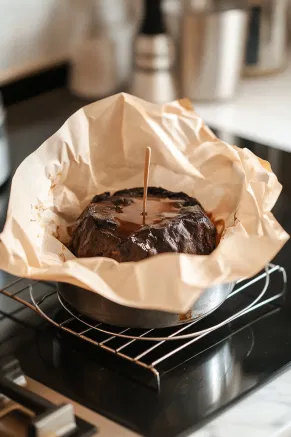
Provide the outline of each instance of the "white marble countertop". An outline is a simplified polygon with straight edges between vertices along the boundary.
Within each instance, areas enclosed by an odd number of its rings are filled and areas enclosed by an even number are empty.
[[[196,432],[191,435],[191,437],[291,437],[291,368],[247,397],[230,408]]]
[[[243,79],[238,95],[233,101],[222,103],[194,103],[195,109],[205,122],[213,127],[239,136],[284,150],[291,151],[291,52],[288,58],[290,58],[289,67],[283,72],[275,76],[247,79]]]

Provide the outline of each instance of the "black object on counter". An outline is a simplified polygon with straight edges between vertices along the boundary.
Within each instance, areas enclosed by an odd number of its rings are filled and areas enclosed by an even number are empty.
[[[164,22],[162,10],[161,5],[161,0],[144,0],[144,14],[140,29],[140,34],[153,35],[161,34],[166,32],[166,27]]]
[[[246,49],[246,60],[245,58],[246,65],[253,65],[258,62],[259,50],[260,28],[259,24],[262,11],[261,6],[257,6],[252,8],[250,12],[249,27],[249,32],[247,40]]]

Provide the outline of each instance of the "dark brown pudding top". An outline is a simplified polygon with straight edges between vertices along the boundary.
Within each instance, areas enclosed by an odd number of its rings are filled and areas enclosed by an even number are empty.
[[[108,192],[94,197],[89,205],[77,221],[72,237],[71,249],[77,257],[105,256],[113,258],[120,262],[129,261],[137,261],[159,253],[170,252],[176,252],[194,254],[209,254],[215,249],[216,229],[197,200],[184,193],[174,193],[161,188],[149,187],[148,192],[146,224],[143,224],[142,206],[143,188],[137,188],[118,191],[111,196]]]
[[[142,198],[133,197],[128,205],[121,206],[117,206],[112,210],[112,201],[105,201],[104,204],[107,204],[112,213],[113,218],[118,221],[119,225],[116,230],[120,236],[128,236],[142,228],[144,226],[143,221],[143,215],[142,210],[143,206],[143,202]],[[146,225],[158,224],[166,218],[172,218],[177,216],[181,209],[175,200],[163,199],[158,199],[150,196],[147,201],[147,210],[145,222]]]

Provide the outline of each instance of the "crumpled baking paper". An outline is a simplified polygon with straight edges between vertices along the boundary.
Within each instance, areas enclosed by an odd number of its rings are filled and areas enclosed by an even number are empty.
[[[188,99],[161,105],[152,104],[129,95],[121,93],[84,107],[71,116],[61,128],[19,166],[13,179],[7,219],[0,243],[0,268],[14,275],[36,279],[71,283],[97,293],[117,303],[138,308],[183,312],[187,312],[207,287],[254,275],[268,263],[287,241],[288,236],[270,212],[280,193],[281,187],[268,162],[261,160],[250,151],[232,146],[218,139],[204,124],[202,120],[193,110]],[[120,263],[104,257],[77,259],[66,247],[70,237],[70,231],[76,219],[95,195],[104,191],[111,191],[143,185],[144,154],[147,146],[152,147],[152,155],[149,184],[174,191],[182,191],[198,199],[223,232],[220,242],[214,252],[207,256],[168,253],[155,256],[139,262]]]

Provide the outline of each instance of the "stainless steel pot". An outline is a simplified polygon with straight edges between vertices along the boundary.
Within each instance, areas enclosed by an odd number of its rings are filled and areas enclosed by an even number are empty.
[[[133,328],[157,328],[173,326],[202,318],[211,313],[223,303],[233,289],[234,283],[216,285],[205,289],[200,297],[189,311],[185,314],[163,312],[163,311],[139,309],[123,306],[115,303],[103,297],[98,294],[70,284],[62,283],[58,283],[58,292],[65,305],[67,304],[80,313],[90,318],[110,325]]]
[[[230,99],[235,95],[239,82],[243,63],[247,22],[246,2],[242,0],[206,0],[200,1],[186,0],[182,11],[180,27],[180,57],[182,94],[194,100],[209,101]]]

